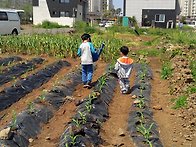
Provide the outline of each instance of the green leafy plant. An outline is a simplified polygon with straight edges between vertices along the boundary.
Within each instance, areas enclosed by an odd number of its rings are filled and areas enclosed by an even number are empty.
[[[16,129],[17,125],[16,126],[17,120],[17,116],[15,111],[13,109],[12,114],[12,118],[11,125],[10,126],[12,130]]]
[[[86,116],[87,115],[79,111],[80,117],[82,120],[82,124],[85,124],[87,121]]]
[[[137,105],[135,105],[141,109],[143,109],[145,106],[144,98],[137,99],[139,100],[139,104],[138,102]]]
[[[184,107],[186,107],[187,103],[187,96],[182,96],[178,97],[175,101],[174,99],[175,105],[171,108],[175,109],[178,109]]]
[[[171,63],[167,62],[165,62],[162,66],[161,74],[161,78],[164,79],[166,79],[172,75],[172,71],[173,71],[171,67]]]
[[[149,139],[151,134],[151,128],[153,127],[154,123],[152,123],[147,129],[143,124],[142,122],[137,128],[137,131],[141,133],[144,137],[145,139]]]
[[[29,113],[34,113],[35,111],[35,104],[33,102],[29,102],[28,105],[28,107],[27,108]]]
[[[90,112],[92,109],[92,104],[91,103],[87,101],[85,105],[87,111]]]
[[[73,118],[72,120],[73,124],[74,122],[76,126],[79,127],[81,126],[81,121],[79,119]]]
[[[41,95],[38,97],[42,102],[45,101],[46,97],[45,96],[47,92],[47,90],[43,90]]]
[[[76,145],[76,141],[77,137],[81,136],[79,135],[67,135],[69,136],[65,135],[64,138],[65,141],[67,142],[67,141],[69,137],[71,141],[69,142],[71,143],[66,143],[65,145],[65,147],[69,147],[71,144],[71,146],[75,146]],[[69,144],[70,144],[70,145],[69,146]]]

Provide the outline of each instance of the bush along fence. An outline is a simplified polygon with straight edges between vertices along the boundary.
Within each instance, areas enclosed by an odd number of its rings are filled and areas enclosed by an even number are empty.
[[[92,91],[90,95],[82,101],[81,101],[76,105],[78,106],[76,114],[68,124],[66,129],[60,139],[59,147],[70,147],[89,146],[96,146],[101,143],[102,143],[99,133],[100,127],[102,122],[106,121],[109,115],[108,112],[108,107],[111,100],[113,96],[114,90],[116,86],[116,79],[107,74],[106,74],[99,78],[98,82],[95,87]]]
[[[49,65],[45,68],[32,75],[31,75],[24,79],[20,80],[15,83],[10,87],[6,88],[2,91],[0,93],[0,111],[4,110],[5,109],[14,103],[19,100],[34,89],[38,88],[45,83],[51,79],[59,70],[65,66],[70,66],[70,63],[63,61],[59,61]]]
[[[4,58],[0,59],[0,66],[6,66],[12,63],[12,62],[21,61],[22,61],[22,58],[17,56],[11,56],[13,57]]]
[[[42,124],[46,124],[54,115],[54,114],[59,108],[61,106],[65,103],[70,100],[66,97],[72,95],[77,85],[82,83],[81,80],[81,73],[79,69],[77,69],[77,70],[66,75],[65,75],[64,79],[62,79],[50,91],[46,91],[39,96],[34,102],[29,103],[28,107],[26,109],[16,116],[16,114],[14,115],[12,120],[2,131],[8,130],[7,131],[7,136],[4,136],[6,137],[0,139],[0,146],[19,147],[27,147],[29,144],[29,140],[31,139],[35,139],[37,135],[41,132],[41,128]]]
[[[136,98],[133,105],[129,116],[128,125],[128,130],[133,141],[135,145],[135,146],[140,147],[163,147],[163,146],[159,138],[159,132],[157,131],[158,127],[156,123],[153,119],[153,115],[150,109],[150,100],[151,86],[150,81],[153,77],[152,72],[149,67],[145,64],[141,64],[135,64],[134,66],[136,70],[136,77],[132,92],[131,94],[136,96]]]
[[[26,72],[30,71],[36,68],[36,64],[42,64],[44,60],[45,59],[39,58],[34,58],[30,61],[28,61],[17,64],[13,66],[8,69],[1,71],[0,76],[0,85],[4,84],[12,80],[13,80],[19,76],[20,76]]]

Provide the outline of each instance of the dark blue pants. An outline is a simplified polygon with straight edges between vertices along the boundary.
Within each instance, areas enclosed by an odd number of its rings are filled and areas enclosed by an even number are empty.
[[[93,64],[89,64],[87,65],[82,65],[82,81],[85,85],[87,82],[91,82],[92,81],[93,71]]]

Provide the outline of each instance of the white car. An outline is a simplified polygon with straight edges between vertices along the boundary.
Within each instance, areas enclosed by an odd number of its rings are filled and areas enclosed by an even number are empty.
[[[114,25],[114,21],[107,21],[105,25],[106,29],[108,27],[110,27]]]
[[[4,35],[9,34],[17,35],[19,34],[21,30],[20,29],[20,19],[18,13],[18,11],[14,9],[0,9],[0,35]]]
[[[193,21],[189,23],[186,25],[194,28],[196,28],[196,21]]]

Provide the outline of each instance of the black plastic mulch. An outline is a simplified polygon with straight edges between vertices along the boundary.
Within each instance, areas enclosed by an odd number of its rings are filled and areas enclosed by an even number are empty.
[[[49,104],[43,103],[42,104],[42,100],[39,97],[32,103],[33,109],[28,108],[22,112],[17,116],[16,121],[14,125],[15,130],[11,132],[11,136],[9,139],[5,140],[0,140],[0,146],[19,147],[27,147],[29,144],[29,139],[31,138],[35,139],[37,135],[41,132],[41,125],[44,123],[48,123],[49,120],[53,117],[54,113],[58,110],[60,106],[67,102],[66,96],[68,96],[72,95],[77,85],[82,83],[81,80],[81,74],[80,70],[77,70],[73,72],[66,75],[65,76],[55,87],[44,95],[44,101],[48,103]],[[11,126],[12,127],[13,127],[13,123],[11,122],[10,122],[7,127]]]
[[[33,70],[36,66],[36,64],[42,64],[44,60],[45,59],[39,58],[35,58],[30,61],[23,62],[16,65],[12,67],[11,67],[7,70],[0,74],[0,85],[4,84],[21,75],[28,71],[29,71]]]
[[[93,146],[97,146],[102,143],[102,140],[99,135],[100,128],[102,123],[107,120],[109,116],[108,111],[109,104],[113,96],[114,90],[116,86],[116,81],[117,81],[114,77],[110,76],[109,75],[106,83],[107,83],[103,88],[99,95],[97,94],[95,99],[93,99],[91,103],[92,105],[92,109],[88,111],[87,106],[89,102],[89,97],[85,98],[85,100],[81,102],[78,106],[76,115],[74,116],[72,120],[77,120],[81,123],[80,126],[76,126],[78,125],[72,121],[69,123],[66,129],[60,139],[59,147],[63,147],[67,146],[72,147]],[[99,82],[98,82],[91,94],[91,95],[95,92],[99,91]],[[84,115],[85,119],[83,118],[82,120],[82,115]]]
[[[38,88],[51,79],[59,70],[65,66],[70,66],[70,63],[69,63],[65,61],[59,61],[49,65],[45,68],[32,75],[31,75],[26,78],[16,82],[13,86],[6,88],[2,91],[0,93],[0,111],[4,110],[5,109],[14,103],[19,100],[34,89]]]
[[[135,64],[134,67],[136,71],[136,77],[134,85],[133,84],[131,95],[136,95],[138,100],[142,101],[145,103],[141,105],[136,104],[132,106],[132,110],[129,115],[128,126],[128,131],[130,132],[130,136],[131,136],[134,143],[137,147],[148,147],[151,145],[154,147],[163,147],[159,137],[158,127],[156,123],[153,119],[153,114],[151,110],[150,109],[150,101],[151,85],[150,80],[154,78],[152,72],[149,67],[145,64]],[[147,73],[145,75],[141,76],[143,73]]]
[[[4,58],[0,59],[0,66],[6,66],[13,62],[18,61],[22,61],[22,58],[17,56],[11,56],[13,57]]]

